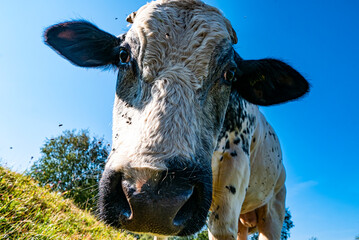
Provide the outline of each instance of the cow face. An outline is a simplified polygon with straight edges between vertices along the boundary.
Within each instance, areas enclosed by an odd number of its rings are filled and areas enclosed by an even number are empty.
[[[251,102],[266,105],[282,102],[299,97],[307,91],[308,86],[304,79],[294,70],[284,63],[275,60],[243,61],[231,47],[237,40],[231,25],[218,10],[199,1],[187,0],[185,1],[161,1],[149,3],[128,18],[129,22],[133,23],[129,31],[119,37],[111,35],[84,21],[67,22],[52,26],[45,32],[45,42],[75,65],[86,67],[113,66],[118,70],[116,93],[113,114],[113,148],[100,183],[99,213],[102,219],[113,226],[137,232],[145,232],[161,235],[186,235],[194,233],[201,229],[205,222],[212,197],[211,159],[224,119],[231,92],[236,91]]]

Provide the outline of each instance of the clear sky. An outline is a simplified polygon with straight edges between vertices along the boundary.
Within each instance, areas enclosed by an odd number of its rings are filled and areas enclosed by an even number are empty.
[[[278,58],[292,65],[308,79],[312,86],[310,94],[298,101],[271,107],[261,108],[278,134],[282,144],[287,175],[287,205],[292,213],[294,224],[291,240],[306,240],[313,236],[321,240],[353,240],[359,233],[359,143],[359,99],[358,95],[359,83],[359,0],[296,0],[292,1],[284,0],[208,0],[204,2],[220,8],[233,25],[239,39],[236,49],[244,59],[254,59],[269,57]],[[43,44],[42,34],[45,27],[64,20],[84,18],[112,34],[119,35],[127,30],[126,16],[144,4],[146,0],[112,1],[77,0],[29,1],[1,1],[0,6],[0,158],[16,171],[24,171],[39,155],[39,150],[46,137],[56,136],[66,129],[87,129],[98,136],[104,136],[107,141],[111,141],[111,128],[112,108],[115,91],[115,73],[110,71],[89,70],[76,67],[72,65]]]

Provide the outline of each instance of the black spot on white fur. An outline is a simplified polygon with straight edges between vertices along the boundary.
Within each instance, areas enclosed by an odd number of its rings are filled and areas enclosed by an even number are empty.
[[[237,193],[236,192],[236,188],[231,185],[225,187],[233,194]]]
[[[225,148],[228,149],[230,148],[230,145],[228,139],[226,142]]]

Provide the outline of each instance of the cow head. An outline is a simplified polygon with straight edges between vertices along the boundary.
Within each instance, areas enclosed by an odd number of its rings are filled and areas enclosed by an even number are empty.
[[[252,103],[263,105],[269,105],[279,103],[300,97],[307,91],[308,85],[302,76],[288,65],[273,59],[254,60],[250,61],[241,59],[232,47],[237,41],[236,35],[228,20],[216,9],[196,0],[177,1],[173,0],[162,0],[147,4],[129,16],[128,21],[133,23],[129,31],[117,37],[103,31],[86,21],[73,21],[57,24],[47,29],[45,33],[45,42],[56,51],[74,64],[83,67],[93,67],[112,66],[118,70],[116,93],[113,112],[113,147],[100,183],[99,213],[101,218],[111,225],[137,232],[147,232],[160,235],[188,235],[200,230],[204,224],[211,204],[212,189],[211,159],[223,122],[231,93],[235,92]]]

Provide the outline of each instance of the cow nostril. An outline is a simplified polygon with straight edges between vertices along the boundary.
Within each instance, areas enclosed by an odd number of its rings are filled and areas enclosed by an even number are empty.
[[[195,186],[191,195],[184,205],[180,208],[173,220],[173,225],[176,226],[181,226],[185,225],[187,221],[191,219],[196,213],[198,210],[198,205],[200,198],[200,193],[199,188]]]
[[[116,188],[117,188],[119,199],[118,203],[119,202],[121,210],[120,215],[120,220],[122,221],[130,219],[132,212],[130,205],[124,191],[122,184],[121,185],[122,180],[120,180]]]
[[[126,220],[130,219],[130,218],[132,214],[132,212],[129,205],[128,206],[128,202],[122,209],[121,213],[125,218],[122,220]]]
[[[112,178],[111,191],[113,198],[111,202],[116,204],[116,208],[117,206],[120,211],[119,214],[119,219],[118,219],[120,222],[128,220],[130,217],[132,212],[129,203],[122,186],[122,174],[119,173],[118,172],[113,180]]]
[[[110,170],[104,172],[100,182],[99,190],[99,217],[105,221],[106,223],[115,227],[120,227],[124,222],[128,221],[131,215],[132,211],[121,185],[122,179],[122,173]]]

